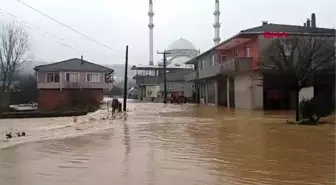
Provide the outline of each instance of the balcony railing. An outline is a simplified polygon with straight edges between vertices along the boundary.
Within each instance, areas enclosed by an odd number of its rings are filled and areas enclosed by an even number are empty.
[[[69,89],[110,89],[114,86],[113,85],[112,83],[93,83],[85,82],[87,83],[71,82],[64,82],[62,83],[38,83],[37,85],[38,89],[58,89],[62,88]]]
[[[83,88],[80,84],[79,82],[65,82],[64,81],[63,86],[62,88],[66,88],[73,89]]]
[[[201,79],[213,77],[220,74],[227,74],[235,72],[245,72],[253,70],[252,65],[252,58],[244,57],[237,57],[228,60],[222,63],[214,65],[215,66],[204,68],[206,69],[198,70],[198,76],[196,76],[197,72],[194,72],[187,75],[185,77],[186,80],[189,81],[197,79]]]
[[[137,78],[136,79],[138,84],[159,84],[160,82],[160,77],[158,76],[137,76]]]
[[[37,83],[37,88],[40,89],[57,89],[61,88],[61,87],[60,83]]]
[[[217,74],[223,74],[235,72],[245,72],[253,70],[252,65],[252,58],[242,57],[236,57],[238,58],[233,58],[226,61],[220,64],[221,65],[216,68],[218,69]]]

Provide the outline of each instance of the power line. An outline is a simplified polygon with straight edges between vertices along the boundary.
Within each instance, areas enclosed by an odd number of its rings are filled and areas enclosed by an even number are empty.
[[[56,42],[66,49],[70,49],[82,55],[83,53],[83,52],[65,43],[64,44],[65,39],[61,38],[58,36],[52,33],[45,31],[44,31],[36,26],[36,25],[28,23],[29,22],[23,21],[19,21],[16,16],[2,9],[0,9],[0,16],[4,16],[5,18],[5,14],[2,13],[7,13],[12,21],[19,23],[19,24],[28,28],[33,31],[37,31],[42,33],[43,36],[48,37],[46,36],[51,36],[55,38],[58,38],[58,40],[53,40]],[[71,43],[78,47],[79,47],[77,44],[73,43]]]
[[[109,50],[116,52],[121,53],[121,52],[110,47],[90,37],[80,32],[65,24],[48,15],[33,7],[19,0],[15,0],[17,1],[23,5],[37,12],[53,21],[63,26],[80,35],[84,37]]]
[[[58,37],[58,36],[45,31],[41,30],[34,25],[32,24],[30,24],[24,21],[18,21],[15,15],[11,14],[12,13],[6,12],[12,17],[12,21],[16,22],[32,30],[33,31],[39,31],[43,33],[43,36],[52,36],[56,38]],[[65,47],[81,54],[82,54],[82,52],[76,49],[71,46],[69,46],[69,45],[62,42],[61,41],[65,39],[60,39],[56,41],[58,43],[64,47]],[[4,16],[5,16],[2,12],[1,8],[0,10],[0,14]]]

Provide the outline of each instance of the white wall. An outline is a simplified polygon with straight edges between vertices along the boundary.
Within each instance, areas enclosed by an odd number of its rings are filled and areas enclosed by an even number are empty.
[[[255,73],[247,73],[239,75],[234,76],[235,98],[235,108],[256,109],[263,108],[263,87],[258,85],[260,85],[262,81],[257,80],[261,78],[260,74],[253,72]]]
[[[299,102],[300,102],[304,99],[310,99],[314,97],[314,88],[313,86],[311,87],[302,88],[299,93]]]
[[[152,85],[148,85],[147,84],[146,89],[145,93],[146,91],[145,97],[157,97],[158,93],[160,90],[160,86]],[[149,93],[149,92],[151,92],[150,96]]]
[[[234,84],[235,102],[235,108],[244,108],[251,109],[252,107],[252,99],[250,85],[251,87],[251,80],[249,76],[247,75],[238,75],[234,76]]]
[[[252,87],[253,101],[253,108],[256,109],[262,109],[263,107],[263,89],[262,82],[263,84],[262,77],[263,79],[262,75],[261,75],[257,73],[253,73],[251,76],[252,83]]]
[[[193,87],[194,89],[194,83],[190,82],[167,82],[167,91],[179,91],[183,92],[185,97],[192,97]],[[160,91],[164,91],[164,84],[162,83],[160,83]]]

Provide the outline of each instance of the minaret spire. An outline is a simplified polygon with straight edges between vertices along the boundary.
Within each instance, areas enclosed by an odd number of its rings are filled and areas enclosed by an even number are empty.
[[[219,0],[215,0],[215,10],[213,14],[214,14],[215,19],[215,23],[213,24],[214,30],[214,37],[213,42],[214,40],[214,45],[218,45],[219,44],[221,40],[220,35],[220,26],[221,26],[219,18],[220,14],[219,5]]]
[[[153,4],[152,0],[149,0],[149,10],[148,14],[149,18],[149,25],[148,23],[149,31],[149,65],[154,65],[153,58],[153,27],[154,29],[153,18],[154,14],[153,9]]]

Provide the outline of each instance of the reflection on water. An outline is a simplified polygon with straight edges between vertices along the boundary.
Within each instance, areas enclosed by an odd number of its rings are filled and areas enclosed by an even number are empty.
[[[73,125],[72,118],[67,118],[12,120],[0,120],[0,127],[2,136],[5,129],[9,128],[27,131],[30,135],[27,139],[17,138],[10,142],[0,141],[0,173],[1,185],[90,185],[95,184],[108,185],[112,184],[125,185],[169,185],[173,184],[190,185],[239,185],[258,184],[327,185],[335,184],[335,133],[334,124],[329,124],[318,126],[300,126],[283,124],[288,116],[294,116],[291,112],[260,112],[237,111],[208,106],[186,105],[166,105],[150,103],[141,104],[137,103],[129,103],[130,112],[127,120],[103,120],[90,123],[86,121],[89,116],[100,117],[107,114],[105,109],[88,116],[80,117],[79,123]]]

